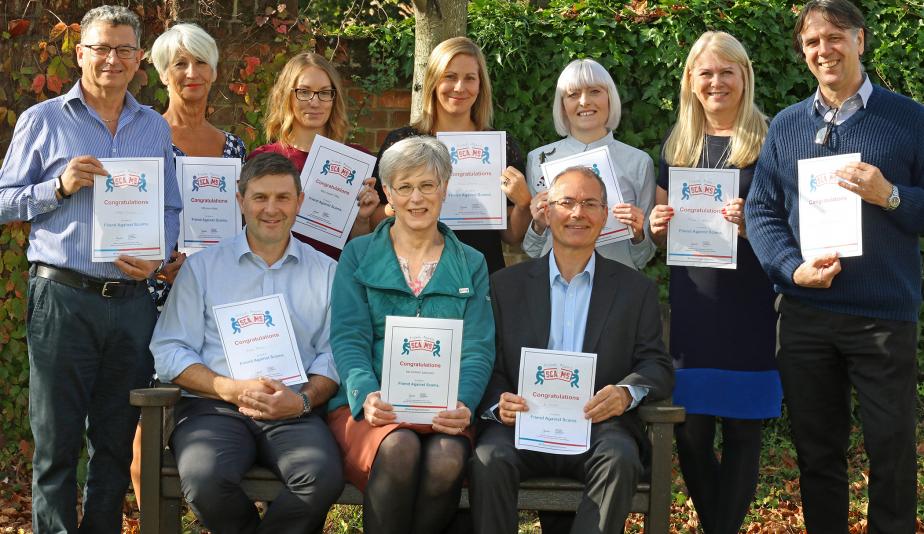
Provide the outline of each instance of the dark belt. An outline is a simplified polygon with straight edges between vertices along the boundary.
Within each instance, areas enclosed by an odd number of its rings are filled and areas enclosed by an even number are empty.
[[[146,281],[124,280],[103,280],[86,276],[71,270],[35,263],[33,267],[33,275],[63,284],[74,288],[86,290],[97,293],[106,298],[122,298],[148,292]]]

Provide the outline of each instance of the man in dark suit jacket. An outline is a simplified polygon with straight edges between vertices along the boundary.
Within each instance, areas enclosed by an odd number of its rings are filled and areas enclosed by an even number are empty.
[[[584,534],[622,532],[642,467],[641,458],[645,445],[643,426],[633,409],[642,398],[658,399],[668,396],[673,386],[672,362],[662,342],[656,287],[649,279],[629,268],[595,254],[595,242],[608,217],[605,186],[597,175],[585,167],[572,167],[559,174],[552,183],[546,214],[554,243],[550,255],[494,273],[491,293],[496,325],[496,359],[493,375],[478,411],[483,421],[473,459],[470,480],[475,533],[515,533],[517,528],[516,502],[519,480],[542,476],[567,476],[585,482],[585,489],[571,532]],[[526,400],[516,394],[521,347],[597,353],[595,394],[584,408],[584,416],[592,422],[590,449],[580,455],[563,455],[515,449],[513,437],[516,413],[528,411]]]

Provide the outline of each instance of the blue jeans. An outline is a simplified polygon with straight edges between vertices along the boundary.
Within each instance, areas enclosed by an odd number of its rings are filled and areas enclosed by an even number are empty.
[[[138,410],[129,405],[129,390],[147,385],[153,372],[153,360],[148,347],[156,318],[154,305],[144,284],[129,296],[110,299],[92,291],[75,288],[32,275],[29,282],[27,329],[30,363],[30,421],[35,443],[33,462],[33,529],[36,534],[85,532],[117,534],[121,532],[122,504],[129,481],[133,434],[138,421]],[[77,493],[76,471],[85,433],[87,441],[89,464],[83,504],[83,519],[78,530],[76,511]]]

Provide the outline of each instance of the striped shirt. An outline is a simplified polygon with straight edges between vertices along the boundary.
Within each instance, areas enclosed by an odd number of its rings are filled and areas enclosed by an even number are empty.
[[[129,157],[164,157],[165,230],[167,250],[172,251],[177,241],[182,203],[176,179],[170,128],[162,117],[149,107],[141,105],[127,92],[114,137],[96,111],[87,104],[79,80],[67,94],[40,103],[26,110],[20,116],[0,172],[0,223],[15,221],[30,221],[31,225],[27,255],[30,262],[39,262],[76,271],[92,277],[107,279],[127,279],[126,275],[111,263],[91,263],[92,188],[84,187],[67,199],[57,201],[55,195],[56,177],[63,173],[69,161],[77,156],[90,155],[100,158]]]

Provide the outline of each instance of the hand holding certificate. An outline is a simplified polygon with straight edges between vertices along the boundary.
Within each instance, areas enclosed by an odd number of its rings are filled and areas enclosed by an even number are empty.
[[[386,316],[382,372],[381,399],[392,405],[398,422],[430,424],[437,413],[456,408],[458,392],[463,324],[461,320],[412,317]]]
[[[676,210],[668,228],[667,255],[667,264],[700,267],[735,269],[737,264],[738,227],[725,219],[722,211],[728,199],[738,197],[739,185],[739,169],[729,169],[677,168],[671,167],[669,179],[669,205]]]
[[[594,171],[605,183],[608,203],[607,210],[607,221],[596,242],[597,246],[633,238],[633,232],[629,227],[610,215],[610,211],[615,204],[620,204],[624,202],[618,183],[609,149],[605,146],[545,163],[541,165],[543,175],[549,181],[566,169],[573,166],[584,166]]]
[[[300,178],[305,192],[305,199],[297,216],[293,230],[323,243],[342,249],[346,242],[359,210],[357,198],[365,180],[371,176],[376,160],[373,156],[318,135],[314,140]]]
[[[164,217],[164,160],[160,158],[100,158],[100,162],[110,174],[95,177],[93,189],[92,243],[92,262],[112,262],[122,254],[148,260],[163,260],[166,256]]]
[[[275,379],[288,386],[306,382],[307,378],[298,348],[285,299],[281,293],[235,303],[213,306],[213,312],[231,376],[238,381],[263,377]]]
[[[799,238],[803,260],[836,252],[839,257],[863,256],[861,197],[837,184],[842,180],[835,173],[849,162],[860,162],[861,156],[860,152],[835,156],[798,160],[799,222]]]
[[[452,175],[439,219],[452,229],[506,230],[507,226],[507,208],[506,197],[501,189],[499,178],[506,167],[506,133],[502,131],[490,131],[486,132],[438,132],[437,137],[449,150],[452,166]]]
[[[235,196],[242,163],[236,158],[190,157],[176,157],[177,175],[183,200],[178,247],[180,252],[190,254],[216,244],[224,238],[236,235],[242,231],[240,210]]]
[[[585,418],[583,409],[593,396],[597,354],[561,352],[523,347],[521,353],[518,392],[527,402],[528,411],[517,413],[514,442],[515,448],[568,455],[584,453],[590,447],[591,421]]]

